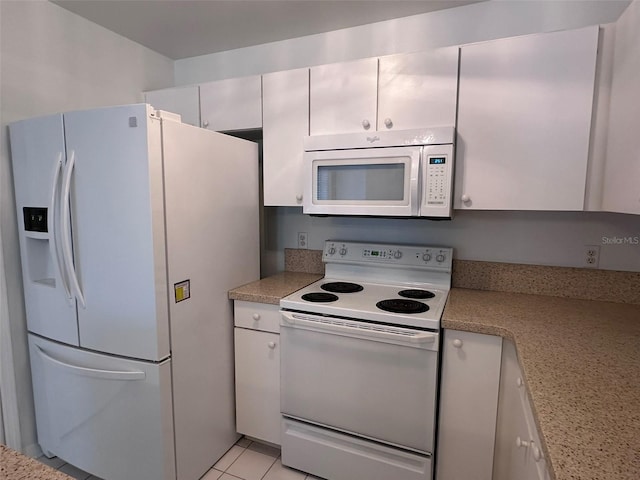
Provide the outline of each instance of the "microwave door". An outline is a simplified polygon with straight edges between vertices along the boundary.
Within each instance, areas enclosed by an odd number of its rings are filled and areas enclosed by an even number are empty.
[[[422,147],[401,147],[399,148],[380,148],[352,150],[309,152],[305,153],[307,172],[305,176],[308,189],[305,195],[303,213],[331,215],[411,216],[417,216],[419,209],[418,189],[420,156]]]
[[[453,211],[452,207],[453,199],[453,171],[454,173],[453,145],[435,145],[424,147],[420,168],[421,172],[421,190],[420,217],[439,218],[452,218]]]

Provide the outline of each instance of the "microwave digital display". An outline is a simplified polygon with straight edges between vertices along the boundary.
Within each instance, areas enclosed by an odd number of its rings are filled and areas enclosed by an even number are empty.
[[[429,164],[434,165],[441,165],[446,163],[446,157],[432,157],[430,158],[429,159]]]

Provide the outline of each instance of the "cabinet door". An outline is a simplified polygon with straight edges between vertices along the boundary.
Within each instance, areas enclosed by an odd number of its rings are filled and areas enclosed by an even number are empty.
[[[616,23],[616,28],[608,137],[603,192],[603,209],[609,211],[640,214],[640,160],[638,154],[640,150],[640,138],[637,127],[640,123],[640,81],[640,47],[640,3],[634,1],[625,11]]]
[[[378,86],[378,117],[377,126],[378,130],[403,129],[411,129],[440,126],[455,126],[458,76],[458,46],[415,53],[389,56],[380,58]]]
[[[598,37],[598,26],[581,29],[504,39],[466,46],[461,49],[456,170],[456,208],[470,209],[523,210],[583,210]]]
[[[439,436],[437,470],[437,480],[492,480],[492,473],[494,441],[499,387],[502,339],[500,337],[449,330],[445,330],[442,359],[442,374],[440,392]]]
[[[299,69],[263,75],[263,182],[265,206],[301,206],[303,190],[303,138],[309,134],[309,69]]]
[[[376,129],[377,93],[377,75],[378,61],[376,57],[356,61],[318,66],[310,69],[310,135],[316,135],[360,132]]]
[[[192,86],[159,90],[153,91],[145,92],[145,102],[151,104],[154,108],[180,114],[182,118],[182,122],[195,126],[200,126],[200,109],[199,86]]]
[[[200,84],[200,102],[202,126],[215,131],[228,131],[258,129],[262,127],[262,97],[261,76],[251,76],[247,77],[235,78]]]
[[[238,432],[255,438],[279,445],[281,421],[280,408],[280,370],[279,335],[265,332],[244,329],[236,327],[235,332],[236,426]]]
[[[547,474],[544,460],[541,456],[541,447],[537,433],[527,417],[530,413],[523,377],[519,367],[514,344],[506,340],[503,345],[502,361],[495,448],[494,467],[494,480],[544,480]],[[536,449],[538,456],[534,455]]]

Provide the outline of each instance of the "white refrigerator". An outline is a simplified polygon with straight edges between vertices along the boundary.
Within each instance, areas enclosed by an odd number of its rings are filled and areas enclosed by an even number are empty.
[[[38,442],[47,456],[57,456],[96,476],[109,480],[199,479],[238,439],[234,423],[232,310],[227,290],[259,278],[259,214],[258,153],[256,144],[181,123],[178,116],[157,111],[146,103],[67,113],[22,121],[9,125],[37,426]]]

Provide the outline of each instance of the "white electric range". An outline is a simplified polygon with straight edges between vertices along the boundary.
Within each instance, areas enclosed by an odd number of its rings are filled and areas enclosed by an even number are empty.
[[[326,241],[323,253],[326,270],[326,277],[281,300],[281,369],[282,463],[330,480],[351,480],[358,477],[373,480],[431,480],[433,473],[434,436],[439,364],[440,323],[451,282],[452,248],[334,241]]]

